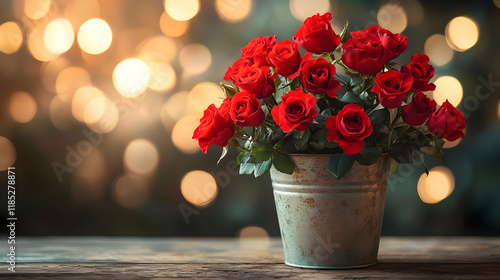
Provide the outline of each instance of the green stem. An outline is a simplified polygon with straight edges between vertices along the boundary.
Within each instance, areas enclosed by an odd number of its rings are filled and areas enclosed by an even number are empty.
[[[251,153],[251,151],[245,148],[240,145],[236,147],[238,149],[245,152],[250,153]]]

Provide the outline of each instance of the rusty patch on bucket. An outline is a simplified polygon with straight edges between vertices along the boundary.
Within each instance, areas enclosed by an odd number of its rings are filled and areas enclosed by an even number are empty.
[[[315,206],[315,199],[313,198],[308,198],[306,199],[305,200],[305,201],[308,205],[310,208],[314,208]]]

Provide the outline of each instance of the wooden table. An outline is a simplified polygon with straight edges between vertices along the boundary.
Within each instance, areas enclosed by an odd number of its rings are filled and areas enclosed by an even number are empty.
[[[280,238],[264,238],[240,240],[233,238],[161,238],[85,237],[62,237],[26,238],[18,237],[16,241],[16,273],[7,271],[5,248],[6,240],[2,240],[1,265],[0,278],[17,279],[129,279],[164,278],[226,278],[230,279],[251,278],[324,279],[489,279],[500,279],[500,238],[430,237],[425,238],[383,237],[380,244],[379,264],[368,268],[352,270],[313,270],[288,267],[283,264],[283,255]]]

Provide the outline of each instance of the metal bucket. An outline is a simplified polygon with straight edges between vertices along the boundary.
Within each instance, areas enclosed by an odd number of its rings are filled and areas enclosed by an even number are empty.
[[[390,161],[389,156],[381,156],[375,164],[368,166],[364,166],[355,162],[352,168],[345,176],[338,179],[329,173],[326,168],[330,155],[291,155],[290,157],[295,164],[295,171],[291,176],[277,171],[274,167],[270,170],[285,257],[285,264],[296,267],[323,269],[341,269],[365,267],[376,264],[380,237]]]

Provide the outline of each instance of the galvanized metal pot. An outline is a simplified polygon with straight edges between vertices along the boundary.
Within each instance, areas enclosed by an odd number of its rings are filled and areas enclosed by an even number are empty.
[[[330,155],[290,155],[291,159],[295,164],[295,172],[291,175],[282,173],[273,168],[271,170],[271,177],[285,256],[285,264],[296,267],[323,269],[340,269],[366,267],[376,263],[381,229],[390,161],[389,156],[381,156],[375,164],[368,166],[361,165],[356,162],[348,173],[339,179],[330,174],[326,168]]]

